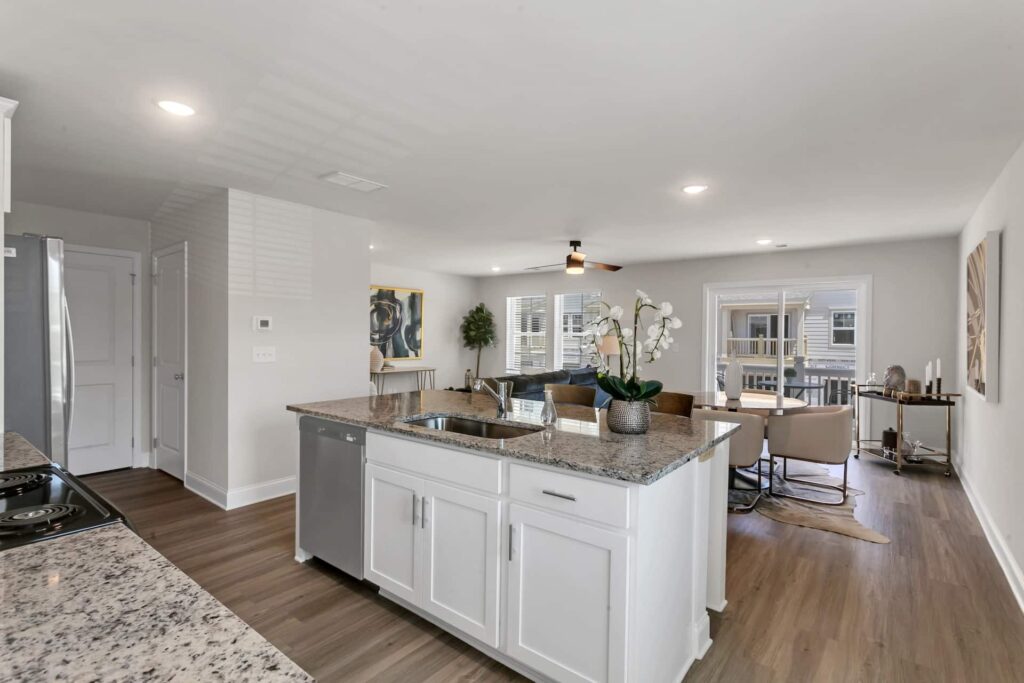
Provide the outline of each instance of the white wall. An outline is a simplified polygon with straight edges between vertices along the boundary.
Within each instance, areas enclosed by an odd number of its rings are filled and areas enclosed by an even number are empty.
[[[966,387],[966,258],[988,231],[1002,230],[1001,326],[999,370],[1000,402],[987,402],[968,388],[964,390],[959,472],[993,547],[1024,610],[1024,516],[1020,509],[1020,487],[1024,482],[1024,460],[1020,456],[1020,441],[1017,422],[1021,410],[1014,391],[1024,384],[1024,359],[1016,342],[1024,332],[1024,311],[1016,300],[1024,288],[1024,152],[1024,146],[1016,152],[960,235],[958,262],[958,349],[956,364],[960,386]]]
[[[558,292],[602,290],[604,300],[626,306],[632,303],[635,289],[641,288],[657,301],[670,300],[685,327],[672,333],[678,344],[649,369],[646,376],[662,380],[670,391],[693,391],[700,388],[702,329],[702,288],[705,283],[864,275],[873,275],[872,369],[880,374],[888,364],[903,364],[911,377],[923,377],[925,362],[940,356],[950,364],[955,352],[956,279],[958,246],[956,236],[932,239],[801,251],[768,250],[765,254],[632,265],[618,272],[588,271],[584,276],[569,276],[561,272],[493,277],[480,279],[480,297],[495,313],[499,326],[501,353],[490,354],[484,375],[504,374],[505,296],[546,293],[550,296]],[[908,430],[914,438],[941,439],[942,417],[923,413],[912,415]],[[874,431],[895,424],[894,412],[880,405],[874,410]]]
[[[226,190],[214,194],[181,211],[163,217],[153,223],[150,231],[153,251],[185,241],[188,242],[187,276],[188,280],[188,386],[187,407],[188,431],[186,471],[186,485],[209,494],[209,490],[224,491],[228,489],[228,302],[228,194]]]
[[[459,329],[463,316],[479,302],[477,282],[475,278],[424,271],[373,263],[370,270],[371,284],[424,290],[424,357],[422,361],[407,361],[411,365],[437,367],[435,387],[439,389],[451,386],[462,387],[466,368],[475,370],[476,352],[463,348]],[[417,388],[415,375],[388,377],[384,392],[413,391]],[[483,359],[501,354],[501,348],[490,348],[483,351]],[[403,361],[394,361],[398,366]]]
[[[140,343],[141,359],[150,358],[151,315],[150,300],[150,224],[146,221],[79,211],[23,202],[15,202],[4,226],[5,232],[11,234],[34,233],[63,238],[67,245],[74,245],[124,250],[140,253],[141,267],[136,280],[136,292],[141,304],[141,336]],[[136,435],[141,453],[148,455],[151,440],[150,417],[150,373],[145,371],[145,365],[140,365],[141,397],[140,433]]]
[[[285,404],[367,395],[368,379],[368,288],[370,280],[369,245],[370,223],[366,220],[230,189],[229,200],[228,396],[229,507],[293,490],[298,441],[295,416],[285,411]],[[257,364],[252,361],[252,346],[275,346],[277,363]],[[272,331],[253,332],[253,315],[273,316]]]

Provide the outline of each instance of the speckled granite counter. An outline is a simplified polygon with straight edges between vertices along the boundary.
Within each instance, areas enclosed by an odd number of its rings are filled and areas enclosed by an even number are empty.
[[[493,440],[405,424],[402,420],[442,414],[464,416],[496,422],[524,423],[535,426],[540,424],[541,402],[513,400],[514,414],[507,420],[496,420],[496,404],[489,396],[448,391],[422,391],[288,406],[288,410],[383,432],[388,432],[485,452],[639,484],[650,484],[725,440],[738,428],[736,424],[689,419],[671,415],[653,413],[650,431],[644,435],[619,435],[608,430],[603,412],[580,406],[558,404],[559,422],[553,435],[539,432],[508,440]]]
[[[308,681],[312,678],[135,534],[118,524],[0,552],[0,679],[8,681]]]
[[[15,432],[4,432],[4,451],[0,458],[0,471],[47,465],[51,462],[46,456],[19,434]]]

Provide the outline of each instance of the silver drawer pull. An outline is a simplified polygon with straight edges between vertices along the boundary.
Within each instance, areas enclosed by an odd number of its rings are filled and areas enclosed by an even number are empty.
[[[576,501],[576,497],[572,495],[560,493],[555,491],[547,490],[542,490],[543,495],[544,494],[571,501]]]

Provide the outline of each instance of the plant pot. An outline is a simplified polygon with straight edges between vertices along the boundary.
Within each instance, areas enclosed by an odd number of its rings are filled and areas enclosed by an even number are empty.
[[[607,413],[607,422],[609,429],[613,432],[621,434],[644,434],[648,431],[650,424],[650,405],[643,401],[628,401],[613,399],[610,404]]]
[[[734,355],[724,372],[724,389],[727,399],[732,400],[740,399],[743,391],[743,375],[744,371],[743,366]]]

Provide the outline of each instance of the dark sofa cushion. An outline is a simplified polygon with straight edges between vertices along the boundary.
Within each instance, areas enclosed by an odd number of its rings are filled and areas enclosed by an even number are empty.
[[[596,391],[595,406],[602,409],[610,398],[597,384],[596,376],[597,372],[596,368],[589,367],[572,370],[562,370],[532,375],[513,375],[494,378],[497,380],[513,382],[512,394],[514,398],[540,401],[544,401],[544,388],[546,384],[570,384],[593,387]]]

